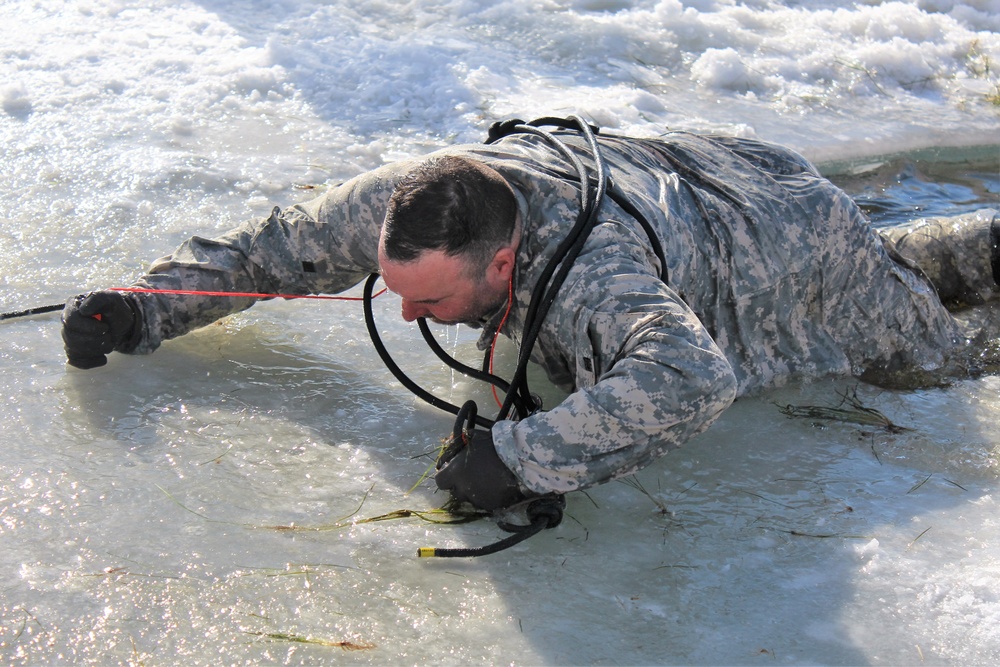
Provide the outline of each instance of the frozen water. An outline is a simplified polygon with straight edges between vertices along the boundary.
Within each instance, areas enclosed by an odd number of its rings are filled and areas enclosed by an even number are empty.
[[[17,319],[0,324],[0,541],[0,656],[6,664],[833,664],[996,664],[1000,660],[999,383],[996,377],[972,378],[945,389],[895,393],[857,386],[860,399],[911,430],[893,434],[870,427],[785,418],[778,404],[834,404],[856,384],[845,380],[799,384],[738,402],[709,433],[639,474],[636,484],[614,483],[570,497],[564,524],[500,555],[472,561],[418,561],[416,546],[484,545],[500,536],[492,523],[441,526],[414,519],[339,526],[403,508],[427,510],[441,501],[420,478],[451,419],[417,402],[385,372],[365,336],[360,307],[347,303],[269,303],[173,342],[148,358],[113,358],[106,368],[82,373],[64,366],[56,316]],[[577,112],[612,130],[654,136],[667,127],[741,134],[788,144],[820,163],[860,197],[881,223],[1000,200],[1000,4],[997,0],[866,2],[547,0],[145,2],[10,0],[0,6],[8,37],[0,47],[0,136],[3,142],[0,312],[57,302],[83,290],[128,283],[153,259],[193,233],[211,234],[391,159],[461,141],[478,142],[492,120]],[[489,395],[437,365],[388,295],[375,302],[388,342],[418,380],[455,402]],[[472,355],[470,331],[440,332],[447,348]],[[321,644],[352,641],[355,651]]]

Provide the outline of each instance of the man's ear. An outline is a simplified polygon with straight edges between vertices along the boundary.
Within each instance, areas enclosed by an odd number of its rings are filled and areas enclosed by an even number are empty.
[[[506,287],[510,280],[515,268],[516,253],[513,248],[508,246],[500,249],[496,252],[492,261],[487,270],[487,280],[492,284]]]

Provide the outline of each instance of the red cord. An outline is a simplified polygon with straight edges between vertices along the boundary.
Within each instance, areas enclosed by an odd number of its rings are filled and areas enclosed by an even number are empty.
[[[495,349],[501,331],[509,315],[512,308],[513,298],[513,273],[509,279],[508,292],[508,301],[506,310],[501,321],[496,330],[491,344],[490,353],[489,372],[493,375]],[[498,396],[495,385],[491,385],[493,396],[498,407],[503,405]]]
[[[270,294],[260,293],[169,289],[158,289],[133,287],[123,288],[109,288],[113,291],[132,293],[162,294],[227,297],[264,298],[306,299],[340,300],[349,301],[361,301],[364,297],[354,297],[319,295]],[[489,373],[493,374],[495,349],[500,333],[511,311],[513,302],[513,274],[508,282],[508,298],[506,311],[494,335],[490,351]],[[499,407],[503,407],[494,385],[492,389],[493,397]],[[388,290],[384,288],[372,296],[377,298]]]
[[[165,294],[182,295],[236,297],[257,298],[311,299],[355,301],[361,301],[364,297],[355,297],[320,295],[273,294],[261,293],[234,292],[168,289],[159,289],[128,287],[126,288],[109,288],[113,291],[132,293]],[[388,290],[384,288],[378,292],[374,294],[372,298],[378,297]]]

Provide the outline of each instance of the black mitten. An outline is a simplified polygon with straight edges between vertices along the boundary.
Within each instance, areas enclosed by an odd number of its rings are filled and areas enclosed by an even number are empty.
[[[139,307],[133,296],[119,292],[106,290],[76,296],[70,299],[65,306],[62,317],[63,326],[62,335],[69,364],[82,369],[89,369],[107,364],[106,355],[113,351],[130,352],[138,345],[141,328],[139,324]]]
[[[440,468],[435,477],[438,488],[449,491],[455,499],[467,502],[480,509],[491,512],[524,501],[527,497],[521,490],[516,477],[499,458],[494,446],[491,431],[474,430],[468,438],[468,443],[459,449],[447,460],[439,464]]]

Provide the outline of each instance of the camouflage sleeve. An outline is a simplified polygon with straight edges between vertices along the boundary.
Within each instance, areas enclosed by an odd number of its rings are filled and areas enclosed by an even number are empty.
[[[576,391],[554,408],[517,422],[502,421],[492,428],[498,454],[527,488],[537,492],[565,492],[585,488],[634,472],[708,427],[736,398],[736,382],[731,366],[693,312],[657,276],[638,238],[623,226],[606,223],[593,232],[586,254],[578,259],[546,323],[544,337],[562,347],[566,365],[575,370]]]
[[[140,288],[206,291],[222,293],[309,294],[340,292],[356,284],[368,274],[377,271],[377,243],[387,200],[400,173],[407,168],[405,162],[367,173],[330,190],[324,196],[283,210],[274,209],[269,217],[246,223],[217,238],[192,237],[171,254],[153,262],[147,273],[134,284]],[[138,297],[143,314],[144,334],[135,353],[149,353],[163,342],[253,305],[259,299],[246,297],[139,293]]]

